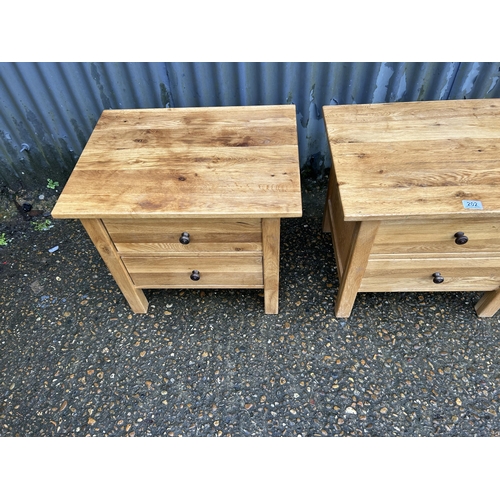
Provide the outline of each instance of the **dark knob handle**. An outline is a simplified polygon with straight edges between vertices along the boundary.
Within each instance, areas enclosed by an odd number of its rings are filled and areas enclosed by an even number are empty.
[[[189,244],[190,240],[190,238],[189,233],[185,232],[184,231],[179,239],[180,243],[185,245]]]
[[[198,270],[193,270],[190,276],[191,280],[196,281],[200,280],[200,275]]]
[[[458,232],[453,236],[457,239],[455,239],[455,243],[459,245],[462,245],[468,242],[468,237],[462,232]]]
[[[436,272],[432,274],[433,278],[433,282],[437,284],[444,282],[444,277],[442,277],[440,272]]]

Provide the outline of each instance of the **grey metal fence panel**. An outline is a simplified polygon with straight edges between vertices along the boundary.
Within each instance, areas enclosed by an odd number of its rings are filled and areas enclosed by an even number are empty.
[[[0,182],[14,190],[24,187],[35,187],[49,178],[58,179],[64,182],[69,175],[86,143],[103,109],[162,107],[169,101],[167,79],[164,63],[0,63]]]
[[[321,108],[328,105],[427,100],[500,97],[500,63],[486,62],[333,62],[178,62],[128,63],[122,62],[28,63],[0,62],[0,184],[16,190],[22,187],[36,187],[50,178],[65,182],[83,149],[102,110],[112,108],[227,106],[292,103],[296,104],[300,163],[305,175],[320,176],[329,168],[330,161]]]

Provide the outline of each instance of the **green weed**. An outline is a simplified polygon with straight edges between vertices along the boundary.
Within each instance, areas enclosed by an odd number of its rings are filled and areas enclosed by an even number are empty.
[[[47,187],[47,188],[52,189],[54,189],[59,186],[59,182],[51,180],[52,179],[47,179],[48,182]]]
[[[51,220],[47,219],[43,221],[32,221],[33,228],[37,231],[46,231],[53,227]]]

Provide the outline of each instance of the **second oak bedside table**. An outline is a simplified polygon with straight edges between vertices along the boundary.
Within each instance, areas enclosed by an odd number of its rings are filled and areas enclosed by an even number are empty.
[[[335,309],[337,317],[349,317],[358,292],[423,291],[486,291],[475,307],[479,316],[490,317],[500,308],[500,99],[487,99],[355,105],[325,106],[323,110],[333,164],[331,170],[323,226],[325,232],[331,230],[340,283]]]
[[[264,288],[265,313],[275,315],[278,311],[280,234],[280,217],[301,217],[302,210],[295,105],[237,107],[104,110],[52,213],[53,218],[79,218],[134,312],[145,313],[149,305],[142,289],[157,288]]]

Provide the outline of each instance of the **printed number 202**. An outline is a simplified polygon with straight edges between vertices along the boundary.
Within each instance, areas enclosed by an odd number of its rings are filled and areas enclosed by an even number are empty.
[[[481,201],[475,200],[464,200],[462,201],[464,208],[469,209],[483,209],[483,207]]]

